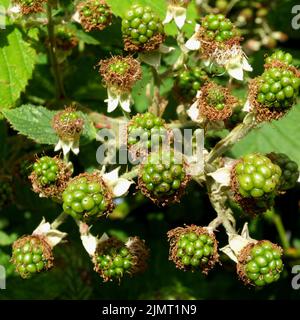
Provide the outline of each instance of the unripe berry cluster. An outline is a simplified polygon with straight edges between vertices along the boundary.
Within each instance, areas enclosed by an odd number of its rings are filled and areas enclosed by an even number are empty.
[[[206,228],[198,227],[193,225],[182,228],[176,228],[169,231],[168,236],[170,243],[170,258],[176,265],[179,269],[195,271],[199,270],[206,274],[207,274],[208,270],[212,268],[218,259],[217,248],[217,243],[213,233],[209,233]]]
[[[92,30],[102,30],[111,24],[112,18],[112,13],[109,6],[107,5],[106,1],[102,0],[86,0],[78,5],[78,7],[80,18],[80,22],[84,29],[88,32]]]
[[[290,53],[286,53],[281,50],[277,50],[270,56],[265,59],[265,61],[267,64],[271,64],[273,62],[280,61],[288,65],[292,65],[293,63],[293,57]]]
[[[293,188],[296,184],[299,177],[299,169],[297,163],[291,160],[286,154],[280,153],[274,153],[274,152],[267,155],[271,160],[271,161],[279,166],[280,166],[281,170],[282,170],[282,174],[280,178],[280,190],[287,190]]]
[[[125,46],[125,50],[130,51],[151,51],[157,49],[164,40],[164,28],[162,22],[160,18],[149,6],[133,5],[127,13],[122,21],[122,30]]]
[[[232,180],[233,184],[237,181],[237,185],[234,185],[234,189],[237,189],[238,193],[243,197],[250,197],[257,198],[274,193],[279,186],[281,174],[281,170],[279,166],[273,163],[268,157],[258,154],[248,154],[238,161],[234,168]]]
[[[215,108],[220,111],[224,109],[225,105],[225,96],[221,89],[222,88],[216,87],[214,88],[210,88],[207,92],[206,100],[209,105]]]
[[[183,192],[188,181],[188,177],[186,172],[186,168],[182,158],[178,155],[175,155],[174,151],[166,151],[164,150],[157,153],[151,153],[142,166],[139,175],[139,187],[143,193],[154,201],[160,202],[177,201]]]
[[[93,258],[95,269],[105,281],[121,280],[125,274],[131,275],[142,272],[146,269],[147,265],[146,261],[149,255],[149,251],[146,247],[144,241],[137,237],[133,237],[128,239],[127,243],[125,244],[121,241],[115,238],[110,238],[99,243],[97,247],[96,252]]]
[[[258,90],[257,101],[261,104],[269,108],[283,109],[287,109],[291,107],[295,102],[295,100],[299,93],[300,79],[291,70],[274,67],[266,70],[258,80]]]
[[[42,238],[38,236],[26,236],[21,238],[14,242],[13,247],[12,257],[11,261],[15,266],[17,271],[22,278],[30,278],[34,274],[47,270],[52,267],[53,263],[51,262],[53,261],[52,250],[48,243]]]
[[[197,93],[200,89],[203,84],[207,79],[207,75],[205,71],[198,67],[194,67],[186,70],[181,71],[178,76],[176,80],[176,85],[179,90],[178,94],[180,100],[189,101],[195,97]]]
[[[261,287],[274,282],[278,280],[283,269],[283,264],[281,258],[282,253],[282,249],[278,246],[266,240],[262,240],[255,244],[250,244],[243,249],[240,254],[238,260],[240,261],[237,265],[237,271],[240,277],[245,284],[249,284]]]
[[[78,40],[75,34],[71,29],[66,27],[67,26],[58,26],[55,33],[55,37],[56,47],[61,50],[66,51],[70,50],[77,46],[79,41]]]
[[[112,201],[111,197],[110,192],[100,176],[97,174],[81,174],[70,181],[67,186],[62,196],[63,202],[63,208],[65,213],[69,214],[76,219],[84,221],[90,221],[98,218],[111,212],[112,206]]]
[[[135,59],[130,56],[125,57],[119,56],[115,56],[108,59],[101,60],[98,65],[100,66],[99,71],[103,79],[105,86],[121,92],[130,92],[133,87],[137,81],[141,79],[142,75],[142,71],[140,63]]]
[[[36,161],[33,166],[33,169],[36,174],[38,179],[40,183],[44,186],[55,183],[58,177],[59,167],[58,169],[57,159],[46,156],[44,156]]]
[[[145,112],[147,113],[137,115],[133,117],[128,126],[127,131],[127,143],[129,147],[133,147],[138,145],[142,148],[149,150],[152,148],[152,150],[162,142],[167,140],[167,131],[165,127],[165,121],[162,119],[149,112]],[[153,142],[153,145],[150,143]]]
[[[201,26],[205,29],[205,35],[209,40],[214,41],[222,42],[227,41],[237,36],[237,32],[232,23],[229,19],[225,18],[225,16],[221,14],[209,14],[203,18]]]
[[[43,11],[43,6],[46,2],[46,0],[14,0],[14,2],[18,5],[20,5],[22,14],[27,15],[27,14],[36,13]]]

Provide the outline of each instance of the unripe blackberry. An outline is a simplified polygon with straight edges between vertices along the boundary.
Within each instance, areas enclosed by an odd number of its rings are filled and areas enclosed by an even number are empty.
[[[129,238],[126,244],[119,240],[113,237],[99,243],[97,247],[96,252],[93,257],[94,268],[96,272],[98,272],[105,282],[110,281],[117,280],[119,281],[127,274],[131,276],[136,273],[143,272],[147,266],[146,261],[149,255],[149,251],[145,245],[144,241],[137,237]]]
[[[187,166],[182,158],[179,154],[175,154],[173,150],[160,150],[159,152],[150,154],[141,166],[139,173],[139,187],[143,194],[150,198],[154,202],[163,206],[171,202],[178,202],[184,191],[189,180],[189,177],[187,173]]]
[[[169,260],[172,260],[176,265],[176,267],[185,271],[200,271],[205,274],[218,262],[217,242],[213,232],[209,232],[207,228],[203,227],[198,227],[194,225],[189,226],[179,227],[171,230],[167,233],[170,243]]]
[[[14,2],[15,4],[20,6],[22,14],[27,15],[27,14],[36,13],[44,11],[44,5],[46,2],[46,0],[14,0]]]
[[[240,278],[246,285],[250,284],[256,286],[261,287],[274,282],[278,280],[283,269],[283,264],[281,259],[282,251],[281,247],[266,240],[263,240],[256,243],[252,243],[248,244],[245,248],[243,248],[238,257],[237,272]]]
[[[179,100],[181,100],[185,102],[189,102],[194,98],[195,98],[197,93],[208,77],[205,71],[198,67],[195,67],[191,68],[179,71],[179,73],[176,79],[176,88],[178,92],[177,93]]]
[[[198,99],[198,103],[200,114],[204,116],[208,119],[213,121],[224,120],[229,118],[232,113],[232,109],[235,105],[237,103],[237,99],[233,96],[231,94],[228,89],[218,85],[212,82],[209,82],[204,85],[201,90],[201,93]]]
[[[162,119],[149,112],[142,114],[138,114],[132,118],[127,127],[127,144],[130,151],[137,153],[142,153],[144,149],[144,151],[148,151],[153,150],[158,147],[163,143],[169,142],[168,133],[165,125],[165,121]]]
[[[287,190],[295,187],[299,177],[299,169],[297,163],[291,160],[286,154],[282,153],[277,153],[273,152],[267,155],[269,159],[271,159],[272,162],[276,164],[281,168],[282,174],[280,177],[280,184],[279,189],[282,190]]]
[[[98,218],[109,214],[113,208],[112,196],[110,191],[99,174],[97,173],[90,174],[84,173],[72,179],[68,184],[62,195],[64,212],[79,220],[89,222]]]
[[[237,31],[231,21],[221,14],[209,14],[202,19],[201,28],[201,33],[203,36],[205,38],[209,41],[225,42],[230,40],[238,36],[239,35]]]
[[[278,188],[280,183],[281,171],[280,167],[272,162],[269,158],[260,154],[252,153],[254,154],[249,154],[241,158],[235,165],[232,172],[232,184],[235,190],[243,197],[247,197],[260,198],[266,195],[274,193]]]
[[[287,53],[281,50],[277,50],[270,56],[265,59],[265,61],[267,64],[271,64],[277,61],[279,61],[287,65],[293,65],[293,56],[289,53]]]
[[[101,60],[98,65],[100,66],[99,72],[103,79],[105,86],[111,88],[120,92],[130,92],[137,81],[142,78],[142,71],[141,66],[139,61],[135,59],[130,56],[125,57],[119,56],[115,56],[109,59]]]
[[[78,112],[76,112],[75,108],[71,107],[64,108],[66,109],[55,114],[52,121],[52,126],[54,130],[59,137],[61,139],[65,141],[70,141],[78,139],[82,132],[83,131],[84,121],[80,116]]]
[[[57,157],[52,158],[47,156],[45,156],[36,160],[36,161],[33,165],[33,170],[29,177],[33,187],[33,191],[45,197],[52,197],[61,198],[61,194],[65,188],[67,183],[72,175],[72,168],[63,161]]]
[[[104,0],[87,0],[78,4],[78,9],[80,17],[80,22],[84,29],[88,32],[94,30],[102,30],[112,23],[112,13],[110,8]]]
[[[30,236],[25,236],[21,238],[14,242],[11,261],[15,266],[16,270],[22,278],[29,278],[33,275],[40,272],[45,271],[49,269],[53,266],[53,261],[52,248],[42,236],[32,235]]]
[[[61,25],[56,28],[55,37],[56,48],[60,50],[67,51],[71,50],[77,46],[79,42],[73,30],[65,26]]]
[[[162,22],[158,15],[148,6],[142,6],[137,4],[133,5],[127,13],[122,21],[122,30],[125,48],[126,51],[130,51],[134,52],[141,51],[152,51],[158,49],[159,45],[163,42],[165,38],[164,29]]]

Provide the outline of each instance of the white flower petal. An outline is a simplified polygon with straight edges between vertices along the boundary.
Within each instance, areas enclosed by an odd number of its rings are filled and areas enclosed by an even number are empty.
[[[119,179],[118,179],[117,183],[113,189],[113,193],[115,197],[120,197],[127,193],[129,188],[132,183],[133,185],[133,181],[130,181],[126,179],[121,178]]]
[[[131,101],[131,96],[129,95],[125,95],[127,96],[122,95],[119,100],[121,107],[124,111],[130,113],[131,111],[130,107]]]
[[[212,178],[222,186],[230,186],[231,176],[230,169],[225,167],[218,169],[217,170],[213,172],[208,174],[209,176],[214,177]]]
[[[200,113],[199,110],[198,106],[198,102],[196,100],[196,102],[191,105],[191,106],[187,111],[188,116],[194,121],[197,121]]]
[[[180,7],[176,9],[174,13],[174,19],[177,26],[180,30],[184,26],[186,19],[186,9]]]
[[[16,14],[21,12],[21,7],[18,5],[11,7],[8,9],[8,13],[11,13]]]
[[[79,139],[74,140],[71,144],[71,148],[72,152],[76,155],[78,155],[80,151],[79,148]]]
[[[238,263],[238,260],[235,254],[229,245],[226,245],[226,246],[220,249],[220,251],[221,251],[227,255],[230,259],[237,263]]]
[[[248,98],[242,109],[243,112],[250,112],[251,108],[251,105],[249,100]]]
[[[55,229],[51,229],[45,234],[47,242],[49,243],[52,248],[61,242],[67,235],[68,234]]]
[[[63,151],[64,156],[65,155],[69,153],[71,149],[71,142],[67,142],[63,141],[61,143]]]
[[[115,184],[117,181],[119,177],[119,171],[121,167],[119,167],[115,169],[110,172],[103,174],[103,179],[109,184]]]
[[[51,227],[50,224],[51,223],[46,222],[45,218],[43,217],[42,221],[41,222],[38,226],[33,232],[32,234],[35,235],[33,234],[39,235],[37,234],[42,234],[49,231]]]
[[[72,20],[78,23],[82,23],[81,22],[79,11],[76,11],[72,17]]]
[[[56,152],[62,149],[62,147],[61,140],[59,140],[57,144],[55,146],[54,151]]]
[[[200,24],[196,24],[195,27],[194,31],[195,29],[195,33],[197,33],[200,29],[201,25],[200,27]]]
[[[226,68],[228,73],[231,77],[241,81],[243,80],[243,69],[241,65],[236,65],[234,66],[228,67]]]
[[[105,233],[103,233],[99,240],[96,242],[100,243],[105,241],[109,239],[109,236]]]
[[[196,34],[195,34],[185,43],[185,47],[189,50],[193,51],[195,50],[199,50],[201,47],[201,43],[197,38]]]
[[[97,246],[97,238],[92,235],[89,233],[86,235],[81,235],[81,238],[80,236],[83,245],[85,249],[91,257],[92,256],[93,256],[96,250]]]
[[[242,59],[242,66],[245,71],[249,71],[249,72],[253,71],[253,70],[252,66],[248,63],[247,57],[246,59],[245,55]]]
[[[166,16],[163,22],[161,23],[166,24],[167,24],[171,22],[173,19],[173,10],[169,8],[168,8]]]

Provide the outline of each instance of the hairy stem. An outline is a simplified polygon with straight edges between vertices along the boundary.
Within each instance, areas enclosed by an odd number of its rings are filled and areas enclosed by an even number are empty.
[[[64,212],[62,212],[51,224],[51,228],[53,229],[57,229],[60,225],[64,223],[68,216],[69,215]]]
[[[214,148],[213,148],[208,156],[207,163],[211,163],[217,158],[223,154],[227,151],[235,144],[249,133],[256,125],[255,115],[252,113],[248,113],[243,122],[234,128],[225,138],[218,142]]]
[[[47,26],[48,30],[49,45],[49,54],[50,62],[52,67],[55,83],[56,96],[56,100],[64,99],[66,95],[65,96],[65,91],[63,82],[56,54],[56,46],[54,28],[54,24],[52,16],[52,7],[50,1],[48,1],[47,4],[47,12],[48,22]]]

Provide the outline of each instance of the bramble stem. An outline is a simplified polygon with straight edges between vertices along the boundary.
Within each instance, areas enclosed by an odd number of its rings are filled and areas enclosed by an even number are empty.
[[[68,216],[69,215],[64,212],[62,212],[51,224],[51,228],[53,229],[57,229],[60,225],[64,223]]]
[[[255,115],[252,113],[248,113],[243,122],[234,128],[225,138],[218,142],[214,148],[213,148],[208,156],[207,163],[211,163],[217,158],[227,151],[235,144],[244,137],[256,126],[256,122]]]
[[[47,23],[49,42],[49,56],[52,68],[55,81],[56,96],[56,100],[64,99],[66,95],[65,96],[65,91],[63,82],[59,68],[59,66],[56,55],[56,46],[54,29],[54,25],[52,15],[52,7],[50,1],[48,1],[47,4],[47,9],[48,25]]]

